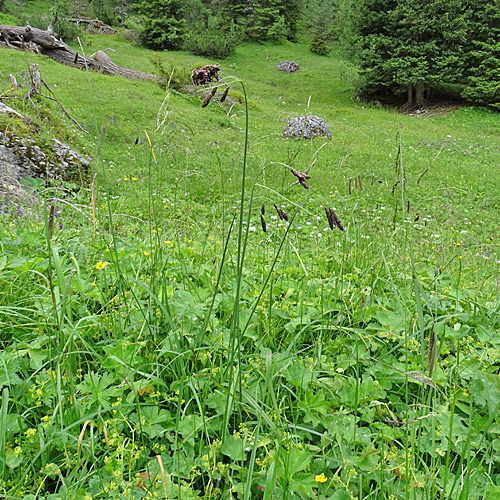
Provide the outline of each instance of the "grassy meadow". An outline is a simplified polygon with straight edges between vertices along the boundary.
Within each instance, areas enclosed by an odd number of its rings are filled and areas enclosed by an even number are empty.
[[[244,45],[219,65],[231,89],[227,103],[202,108],[200,98],[149,82],[136,82],[64,67],[47,58],[0,48],[0,94],[3,102],[30,117],[40,129],[40,142],[56,136],[92,160],[90,174],[80,173],[73,182],[27,181],[33,190],[33,203],[2,202],[0,237],[0,497],[8,499],[226,499],[437,500],[500,499],[500,307],[499,303],[500,121],[497,113],[470,107],[439,107],[413,116],[355,100],[356,68],[335,53],[323,58],[309,53],[306,44]],[[160,64],[184,70],[214,62],[185,52],[152,53],[117,36],[85,36],[80,47],[88,55],[105,48],[117,64],[154,73]],[[290,117],[316,114],[327,122],[333,138],[302,141],[283,138],[282,131]],[[64,116],[56,102],[40,97],[33,105],[22,97],[29,87],[28,65],[34,61],[59,101],[89,133],[85,134]],[[334,209],[346,231],[330,230],[324,207]],[[280,60],[296,60],[301,70],[288,75],[275,69]],[[311,174],[308,191],[297,183],[289,167]],[[26,86],[16,93],[10,90],[9,73]],[[288,216],[280,220],[274,204]]]

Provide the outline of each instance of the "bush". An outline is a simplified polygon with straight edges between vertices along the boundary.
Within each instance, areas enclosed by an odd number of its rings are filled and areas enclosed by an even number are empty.
[[[65,41],[73,41],[83,37],[85,33],[81,26],[69,21],[57,20],[54,25],[54,30],[57,35]]]
[[[232,23],[226,30],[216,22],[211,22],[208,28],[199,29],[193,28],[186,34],[184,48],[196,55],[200,55],[210,57],[217,59],[223,59],[234,53],[236,47],[240,44],[244,37],[244,29]]]
[[[310,51],[314,54],[322,56],[327,56],[330,51],[330,47],[328,41],[328,37],[320,33],[315,33],[312,37],[310,44]]]
[[[160,85],[166,87],[169,81],[169,87],[181,92],[184,86],[191,84],[190,71],[184,67],[178,66],[167,63],[158,56],[154,56],[149,59],[155,68],[155,73],[163,79]]]
[[[140,42],[145,46],[154,50],[177,50],[181,47],[184,33],[185,19],[178,20],[174,18],[163,18],[159,19],[150,19],[145,23],[145,27],[140,36]]]
[[[186,20],[182,18],[182,2],[179,0],[136,0],[135,5],[136,12],[140,19],[143,28],[140,35],[140,42],[147,47],[156,50],[177,50],[182,46],[186,25]]]
[[[140,34],[143,30],[144,26],[139,17],[135,16],[128,16],[125,20],[123,24],[123,29],[121,33],[123,38],[128,41],[132,43],[137,44],[140,38]]]

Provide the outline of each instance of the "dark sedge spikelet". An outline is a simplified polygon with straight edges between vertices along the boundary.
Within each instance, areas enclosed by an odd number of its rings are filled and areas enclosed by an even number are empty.
[[[307,182],[303,179],[299,178],[299,182],[305,189],[309,189],[309,186]]]
[[[204,108],[208,105],[212,98],[215,94],[217,90],[217,87],[214,87],[205,97],[202,104],[202,108]]]
[[[324,207],[324,208],[329,225],[331,230],[333,230],[335,226],[335,224],[333,220],[330,212],[328,208],[326,207]]]
[[[296,170],[297,169],[291,168],[290,170],[292,174],[296,176],[299,180],[300,182],[301,178],[303,180],[312,178],[311,177],[311,176],[307,174]]]
[[[229,91],[229,87],[226,87],[226,88],[221,96],[219,100],[220,103],[223,103],[226,99]]]
[[[49,214],[48,223],[48,236],[50,240],[52,238],[53,230],[53,226],[55,215],[55,206],[53,205],[51,205]]]
[[[279,207],[275,204],[274,205],[274,206],[280,219],[283,220],[288,221],[288,217],[286,213]]]
[[[436,339],[436,332],[433,330],[431,330],[429,339],[428,362],[428,368],[429,378],[432,378],[432,375],[434,367],[436,355],[436,350],[437,346]]]
[[[264,215],[265,215],[265,204],[262,204],[261,210],[261,214]]]
[[[351,176],[349,180],[348,191],[349,195],[353,194],[352,193],[352,178]]]
[[[265,234],[267,231],[267,226],[263,216],[262,214],[260,217],[262,229]]]
[[[331,207],[330,209],[330,213],[333,221],[336,225],[341,231],[345,231],[345,229],[340,220],[335,212]]]
[[[361,175],[358,175],[358,182],[359,190],[362,191],[363,189],[362,184]]]

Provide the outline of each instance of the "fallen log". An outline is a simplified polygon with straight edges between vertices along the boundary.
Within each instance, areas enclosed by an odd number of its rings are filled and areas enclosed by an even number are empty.
[[[0,25],[0,47],[3,46],[14,49],[45,55],[58,62],[64,64],[83,70],[87,68],[91,71],[116,76],[121,76],[133,80],[146,80],[161,81],[164,79],[156,75],[119,66],[111,61],[111,59],[105,52],[101,51],[96,52],[92,57],[86,57],[74,51],[65,43],[49,31],[43,30],[29,26],[24,27],[18,26]]]

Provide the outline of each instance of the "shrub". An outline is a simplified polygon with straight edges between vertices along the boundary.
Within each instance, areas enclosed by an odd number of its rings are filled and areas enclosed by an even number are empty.
[[[200,29],[193,28],[186,34],[184,48],[195,54],[219,59],[223,59],[234,53],[235,49],[243,39],[244,35],[244,30],[233,23],[227,28],[222,27],[217,20],[210,22],[208,28]]]
[[[73,41],[80,37],[84,36],[84,31],[80,26],[73,22],[61,20],[57,20],[54,25],[54,30],[60,38],[66,41]]]
[[[163,79],[160,85],[165,86],[170,82],[169,87],[182,92],[184,86],[188,85],[191,82],[189,70],[183,67],[167,63],[158,56],[154,56],[149,59],[155,68],[155,73]]]
[[[322,56],[327,56],[330,51],[330,47],[328,41],[328,37],[321,33],[317,32],[313,34],[310,44],[310,51],[315,54]]]
[[[143,29],[140,35],[140,42],[147,47],[156,50],[177,50],[182,46],[186,25],[186,20],[182,18],[182,2],[179,0],[139,0],[135,4],[136,12],[142,20]]]

